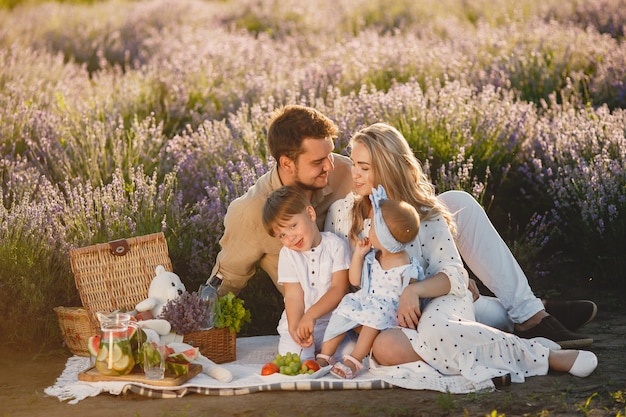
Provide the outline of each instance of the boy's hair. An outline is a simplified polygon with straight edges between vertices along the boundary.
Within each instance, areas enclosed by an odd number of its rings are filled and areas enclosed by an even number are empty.
[[[274,159],[278,162],[281,156],[286,156],[292,160],[296,161],[298,156],[303,153],[302,146],[302,141],[307,138],[322,139],[331,138],[334,140],[338,134],[338,128],[335,123],[329,119],[320,112],[312,108],[299,105],[288,105],[276,111],[271,118],[267,136],[270,152]]]
[[[384,221],[392,235],[398,242],[405,244],[414,240],[418,233],[420,225],[420,218],[415,208],[406,202],[394,200],[384,200],[380,202],[380,207]]]
[[[275,226],[287,221],[293,216],[302,213],[310,203],[306,196],[297,188],[292,186],[283,186],[272,192],[268,197],[264,205],[262,212],[262,219],[263,225],[266,231],[270,236],[275,237],[274,228]]]

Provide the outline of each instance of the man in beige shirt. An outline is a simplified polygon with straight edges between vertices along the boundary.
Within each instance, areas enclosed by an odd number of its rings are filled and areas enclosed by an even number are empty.
[[[351,160],[333,152],[338,129],[334,123],[315,109],[296,105],[283,108],[273,116],[268,132],[268,145],[276,163],[270,171],[260,177],[246,193],[231,203],[224,220],[225,232],[220,241],[221,248],[211,275],[220,274],[223,280],[219,292],[220,296],[231,291],[237,295],[255,273],[258,265],[267,272],[278,289],[282,292],[282,286],[277,285],[277,275],[278,255],[282,246],[280,241],[269,236],[262,225],[261,214],[264,203],[271,192],[284,185],[297,185],[307,194],[316,211],[318,227],[323,230],[325,218],[329,207],[334,201],[344,198],[352,189],[351,172]]]

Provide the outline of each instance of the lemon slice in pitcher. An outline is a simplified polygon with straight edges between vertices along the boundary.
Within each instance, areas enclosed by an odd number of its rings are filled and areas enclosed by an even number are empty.
[[[113,362],[113,369],[117,371],[124,371],[128,368],[130,360],[129,356],[127,355],[122,355],[118,360]]]
[[[112,349],[111,357],[111,361],[114,363],[118,362],[124,356],[121,347],[117,344],[113,344]]]
[[[97,357],[97,361],[102,362],[106,361],[106,360],[108,353],[108,349],[106,345],[102,345],[100,349]]]

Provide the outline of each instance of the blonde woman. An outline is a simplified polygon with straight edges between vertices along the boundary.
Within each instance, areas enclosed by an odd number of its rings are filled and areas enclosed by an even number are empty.
[[[476,322],[472,294],[468,289],[469,279],[455,242],[456,225],[453,214],[435,194],[435,188],[428,180],[405,139],[398,130],[384,123],[377,123],[356,133],[351,140],[352,175],[354,192],[345,199],[334,203],[329,210],[325,228],[353,242],[368,233],[372,215],[372,207],[368,197],[372,189],[382,184],[389,198],[404,201],[414,206],[422,218],[418,237],[406,249],[412,257],[416,258],[424,270],[426,279],[409,285],[400,296],[398,315],[399,328],[382,331],[375,340],[372,351],[374,359],[381,365],[394,365],[423,360],[444,375],[462,375],[471,380],[478,381],[510,374],[512,382],[523,382],[525,377],[546,374],[549,369],[568,372],[580,377],[589,375],[597,365],[597,357],[589,351],[560,350],[558,345],[546,340],[528,340]],[[421,312],[419,301],[424,298],[434,298]]]

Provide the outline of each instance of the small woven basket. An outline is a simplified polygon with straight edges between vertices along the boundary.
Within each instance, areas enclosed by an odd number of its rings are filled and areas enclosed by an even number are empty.
[[[218,364],[235,361],[236,359],[236,333],[231,331],[227,328],[211,328],[213,329],[184,334],[183,342],[199,348],[201,354]]]
[[[84,356],[89,356],[88,343],[89,337],[97,334],[98,330],[92,325],[88,312],[84,308],[78,307],[66,307],[60,306],[53,309],[57,315],[61,331],[65,344],[73,355]]]

